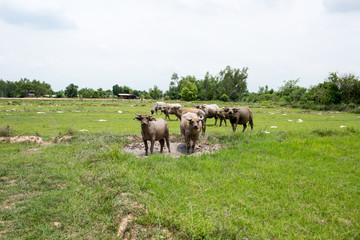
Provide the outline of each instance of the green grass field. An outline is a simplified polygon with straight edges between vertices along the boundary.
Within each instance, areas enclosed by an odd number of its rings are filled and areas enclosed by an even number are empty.
[[[123,147],[131,141],[128,135],[140,135],[140,123],[133,120],[135,113],[148,113],[155,101],[87,100],[34,100],[0,99],[0,128],[12,130],[12,135],[36,135],[49,142],[64,135],[73,135],[72,140],[50,144],[0,142],[0,239],[132,239],[223,239],[360,239],[360,160],[359,151],[360,129],[360,116],[352,113],[315,112],[271,106],[249,106],[254,112],[254,131],[246,130],[243,134],[241,125],[234,134],[230,125],[219,128],[211,118],[207,124],[207,133],[203,140],[213,143],[220,143],[225,147],[220,151],[199,156],[184,155],[179,158],[172,158],[160,153],[142,158],[124,152]],[[179,122],[172,116],[172,121],[168,121],[171,135],[180,135]],[[131,214],[132,219],[118,237],[119,225]],[[241,106],[241,104],[216,102],[220,106]],[[190,107],[195,103],[182,102],[183,106]]]

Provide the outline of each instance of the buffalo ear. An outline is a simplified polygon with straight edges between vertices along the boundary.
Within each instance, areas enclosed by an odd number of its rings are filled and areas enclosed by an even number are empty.
[[[149,121],[156,121],[156,119],[151,117],[149,117]]]
[[[141,121],[141,117],[135,117],[134,120]]]

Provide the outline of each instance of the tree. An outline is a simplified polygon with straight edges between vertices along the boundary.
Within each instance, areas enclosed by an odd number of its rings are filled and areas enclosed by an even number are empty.
[[[246,82],[248,75],[247,70],[248,72],[248,68],[245,67],[240,70],[241,69],[236,68],[232,69],[229,65],[224,70],[219,73],[219,79],[220,77],[219,83],[220,93],[223,94],[227,94],[232,101],[240,101],[244,95],[248,93],[247,86],[247,82]]]
[[[56,98],[64,98],[64,91],[62,90],[58,92],[56,92]]]
[[[292,80],[284,81],[284,85],[279,88],[279,94],[282,96],[287,96],[291,94],[295,89],[299,88],[299,86],[297,86],[297,82],[298,83],[300,79],[299,78],[295,80]]]
[[[342,76],[338,76],[338,73],[334,72],[330,73],[328,78],[326,82],[328,82],[334,84],[338,90],[338,93],[340,98],[340,102],[347,104],[352,103],[360,103],[360,82],[358,78],[357,78],[352,74],[343,74]]]
[[[101,98],[105,98],[106,96],[106,95],[105,91],[101,88],[97,89],[97,91],[100,99]]]
[[[113,86],[113,90],[112,91],[115,96],[119,96],[117,95],[122,92],[122,91],[121,87],[117,84]]]
[[[356,104],[360,104],[360,82],[354,75],[350,74],[345,74],[340,77],[338,73],[334,72],[329,74],[328,78],[324,82],[310,88],[302,98],[302,102],[306,102],[312,104],[331,105],[342,104],[340,103],[348,104],[352,103]]]
[[[179,78],[177,73],[173,73],[171,79],[169,86],[169,90],[166,91],[165,94],[167,96],[171,99],[179,99],[180,96],[179,95],[181,90],[178,87],[178,80]]]
[[[112,98],[113,96],[113,92],[109,89],[105,91],[105,92],[107,98]]]
[[[205,80],[201,80],[197,81],[197,86],[199,91],[198,98],[201,100],[213,100],[218,98],[218,89],[217,91],[218,82],[216,78],[216,77],[210,75],[208,71],[203,79]]]
[[[92,98],[93,96],[93,92],[94,94],[95,90],[91,88],[83,88],[78,91],[79,96],[81,96],[83,98]]]
[[[23,78],[16,82],[16,96],[25,97],[30,90],[35,90],[31,88],[33,87],[32,86],[30,80],[26,78]]]
[[[37,97],[39,97],[47,95],[51,95],[53,92],[51,88],[51,85],[44,82],[41,82],[37,80],[30,81],[30,80],[26,78],[22,78],[17,82],[14,83],[15,87],[15,92],[11,95],[14,95],[18,97],[27,97],[30,92],[34,94]]]
[[[177,99],[180,97],[178,97],[176,85],[174,81],[171,81],[169,86],[169,90],[166,91],[165,95],[169,97],[169,98],[175,100],[173,99]]]
[[[7,86],[6,82],[1,79],[0,80],[0,97],[5,97],[6,95],[6,90]]]
[[[131,88],[127,86],[123,86],[122,89],[122,93],[127,93],[128,94],[132,92],[132,89]]]
[[[272,94],[273,93],[273,89],[272,88],[269,92],[268,87],[268,85],[265,85],[265,87],[260,87],[259,85],[259,88],[258,93],[261,94],[268,94],[268,93]]]
[[[17,96],[16,89],[17,88],[16,83],[8,81],[5,82],[4,80],[0,79],[0,97],[15,97]]]
[[[30,87],[36,92],[34,93],[36,97],[39,97],[47,95],[50,95],[54,92],[51,89],[51,85],[44,82],[41,83],[40,81],[34,79],[30,84]]]
[[[327,105],[336,104],[340,102],[340,98],[338,92],[339,92],[335,85],[331,83],[327,82],[324,82],[310,88],[304,95],[301,99],[303,103],[314,104],[318,104]]]
[[[154,88],[149,90],[149,94],[152,99],[158,99],[162,97],[162,91],[155,85],[154,84]]]
[[[100,98],[100,93],[97,91],[93,91],[92,96],[92,98]]]
[[[292,80],[284,81],[284,85],[279,88],[279,92],[277,94],[287,102],[289,103],[298,102],[300,101],[307,90],[308,89],[298,86],[297,83],[298,83],[300,79],[299,78],[295,80]]]
[[[183,100],[188,101],[197,100],[198,90],[194,82],[188,81],[185,82],[183,89],[182,87],[180,95]]]
[[[173,73],[171,79],[173,82],[177,83],[177,82],[179,78],[177,73]]]
[[[65,96],[71,98],[77,97],[78,93],[77,88],[78,90],[78,86],[73,84],[72,82],[71,84],[66,87],[65,92]]]

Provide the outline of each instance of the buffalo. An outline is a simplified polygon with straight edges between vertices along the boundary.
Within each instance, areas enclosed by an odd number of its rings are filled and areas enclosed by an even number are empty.
[[[203,117],[198,115],[198,114],[190,112],[186,112],[188,113],[183,114],[181,118],[181,120],[180,129],[182,134],[185,138],[186,150],[189,155],[190,151],[190,147],[193,153],[194,152],[196,141],[198,140],[200,132],[202,128],[202,123]],[[192,140],[192,144],[191,146],[191,142]]]
[[[204,111],[205,112],[204,123],[205,125],[208,118],[215,118],[215,125],[217,124],[218,114],[217,116],[217,111],[221,110],[220,109],[216,104],[202,104],[200,105],[196,105],[195,107]]]
[[[154,145],[155,141],[159,141],[161,146],[161,150],[160,151],[162,154],[163,150],[165,140],[166,142],[169,154],[170,152],[169,131],[168,124],[166,121],[161,118],[156,119],[151,116],[153,115],[144,114],[140,114],[134,113],[138,116],[133,119],[141,122],[141,131],[142,137],[145,147],[145,151],[146,157],[148,154],[148,145],[147,141],[151,142],[150,152],[153,154]]]
[[[166,104],[159,109],[161,109],[161,113],[162,111],[165,115],[165,121],[168,117],[168,120],[170,120],[169,114],[174,114],[169,112],[170,108],[174,107],[178,107],[181,108],[182,106],[180,104],[176,103],[174,104]],[[180,119],[179,117],[178,119]]]
[[[205,112],[200,109],[194,108],[182,108],[178,106],[174,106],[169,109],[169,114],[175,114],[180,120],[183,114],[190,112],[195,113],[200,117],[202,117],[202,135],[204,135],[206,130],[206,124],[204,124]]]
[[[151,110],[151,114],[153,115],[156,111],[156,115],[159,109],[160,110],[162,106],[163,106],[167,105],[163,102],[156,102]]]
[[[230,117],[228,111],[227,113],[224,109],[220,109],[222,110],[217,111],[217,115],[220,120],[219,128],[220,127],[222,126],[222,122],[224,121],[226,127],[227,125],[226,119],[229,119]]]
[[[229,118],[233,129],[233,132],[235,132],[238,124],[239,124],[243,125],[243,133],[247,127],[247,123],[249,123],[251,127],[251,130],[253,130],[253,115],[252,111],[248,108],[247,107],[243,107],[237,108],[238,107],[234,107],[232,108],[223,108],[225,112],[226,112],[229,114]]]

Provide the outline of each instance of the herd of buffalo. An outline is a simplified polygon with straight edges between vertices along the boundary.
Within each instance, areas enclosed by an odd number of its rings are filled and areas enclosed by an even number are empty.
[[[155,141],[159,141],[161,146],[160,151],[162,154],[165,142],[170,153],[169,130],[166,119],[170,119],[170,114],[175,115],[180,121],[180,129],[183,136],[184,134],[187,153],[194,152],[195,144],[202,130],[202,135],[204,135],[206,130],[206,120],[209,118],[215,118],[215,125],[217,124],[217,120],[220,119],[220,127],[224,121],[227,127],[226,119],[229,119],[231,123],[233,131],[235,132],[238,124],[243,125],[243,131],[245,131],[248,122],[253,130],[253,113],[248,107],[228,107],[220,109],[216,104],[208,104],[196,105],[195,108],[184,108],[179,104],[167,104],[163,102],[156,102],[151,110],[151,115],[145,114],[140,114],[134,113],[138,116],[133,119],[141,122],[141,129],[142,137],[145,147],[145,154],[148,155],[148,146],[147,141],[151,141],[150,150],[151,154],[153,154],[154,145]],[[153,115],[159,111],[165,114],[165,120],[161,118],[153,119]]]

